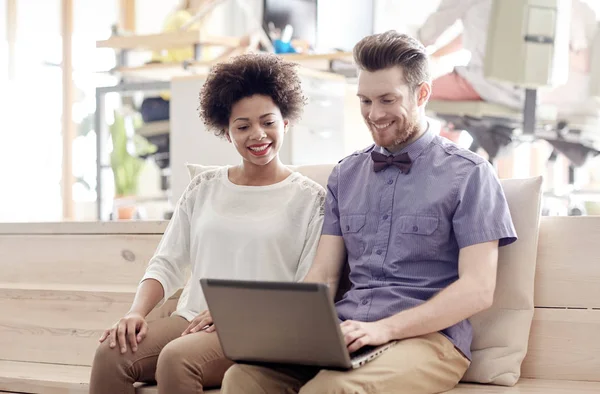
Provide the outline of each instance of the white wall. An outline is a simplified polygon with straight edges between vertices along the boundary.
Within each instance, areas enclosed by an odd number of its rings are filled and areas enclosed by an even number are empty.
[[[597,19],[600,20],[600,1],[598,0],[581,0],[585,3],[588,4],[591,8],[595,10]]]
[[[373,29],[374,13],[373,0],[322,0],[318,2],[317,19],[317,46],[319,50],[326,51],[336,48],[347,50],[351,50],[355,43],[367,35],[371,34]]]
[[[136,34],[150,34],[159,33],[162,29],[164,18],[179,4],[179,0],[138,0],[136,3]]]
[[[434,11],[440,2],[440,0],[375,0],[374,25],[375,32],[383,32],[389,30],[396,30],[400,32],[415,35],[418,28],[422,25],[429,14]]]

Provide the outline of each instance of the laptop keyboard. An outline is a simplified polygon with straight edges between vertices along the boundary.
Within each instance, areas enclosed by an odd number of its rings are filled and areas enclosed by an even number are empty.
[[[355,359],[365,355],[371,352],[375,349],[376,349],[376,346],[373,346],[367,345],[350,354],[350,358],[353,359]]]

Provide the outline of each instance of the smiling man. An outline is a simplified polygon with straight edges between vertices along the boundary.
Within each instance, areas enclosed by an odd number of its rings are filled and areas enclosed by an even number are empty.
[[[318,370],[304,367],[270,369],[256,366],[236,365],[227,372],[223,388],[224,393],[438,393],[452,389],[460,380],[470,364],[472,331],[468,318],[491,306],[495,290],[498,247],[515,242],[516,236],[505,197],[493,169],[486,160],[430,132],[424,112],[431,90],[428,59],[424,47],[411,37],[392,31],[363,38],[354,48],[354,59],[359,68],[358,92],[362,114],[375,144],[344,159],[335,167],[329,179],[323,230],[315,260],[304,281],[329,283],[333,297],[338,287],[342,268],[348,263],[351,287],[335,305],[349,352],[353,352],[367,345],[380,345],[392,341],[398,342],[371,362],[351,371]]]

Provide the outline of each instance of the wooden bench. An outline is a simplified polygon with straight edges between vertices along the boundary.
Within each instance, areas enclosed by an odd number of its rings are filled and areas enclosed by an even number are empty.
[[[127,311],[133,298],[137,284],[166,226],[165,222],[0,224],[0,392],[87,394],[91,361],[101,332]],[[544,217],[541,222],[535,295],[536,309],[530,337],[529,352],[523,364],[521,381],[513,388],[468,384],[461,384],[450,394],[510,394],[541,393],[545,394],[600,393],[600,254],[595,251],[600,238],[600,217]],[[176,300],[172,299],[160,309],[153,311],[151,318],[166,316],[175,308]],[[145,385],[136,390],[144,394],[156,393],[156,387]]]

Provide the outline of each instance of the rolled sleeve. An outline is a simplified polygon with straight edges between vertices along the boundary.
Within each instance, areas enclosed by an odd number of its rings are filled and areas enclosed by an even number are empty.
[[[458,246],[462,248],[476,244],[498,240],[501,247],[510,244],[517,240],[516,234],[505,195],[498,179],[491,166],[488,162],[483,162],[471,168],[458,187],[457,200],[457,207],[453,216],[453,227]]]
[[[327,189],[327,193],[325,205],[325,211],[322,234],[327,235],[342,236],[342,231],[341,231],[339,210],[338,205],[339,163],[333,170],[328,180]]]

